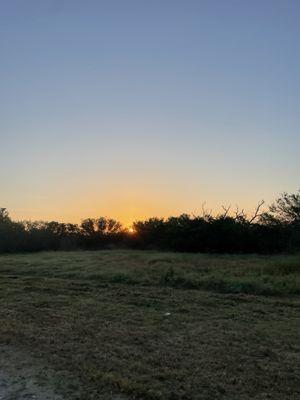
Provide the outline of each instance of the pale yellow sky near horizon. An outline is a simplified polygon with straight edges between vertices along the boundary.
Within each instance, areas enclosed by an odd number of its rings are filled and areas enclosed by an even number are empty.
[[[233,196],[228,195],[224,195],[225,201],[218,202],[204,198],[198,201],[186,190],[184,194],[177,199],[176,204],[171,198],[165,197],[163,191],[148,199],[146,193],[140,193],[135,196],[133,193],[114,198],[109,196],[101,201],[102,204],[96,200],[89,200],[85,198],[66,199],[64,200],[60,197],[49,199],[41,197],[36,199],[30,198],[31,206],[26,207],[22,207],[14,200],[15,206],[10,208],[8,204],[7,206],[10,216],[15,220],[54,220],[62,222],[80,223],[83,219],[91,217],[92,218],[103,216],[114,218],[122,223],[124,226],[129,227],[134,221],[154,217],[161,217],[166,218],[170,216],[175,216],[185,213],[193,215],[202,215],[202,204],[207,211],[211,211],[215,215],[222,211],[222,205],[227,206],[231,205],[231,211],[234,212],[237,205],[249,215],[253,213],[258,202],[263,199],[266,201],[265,208],[279,195],[274,196],[251,198],[251,201],[245,202],[241,202],[235,201]]]

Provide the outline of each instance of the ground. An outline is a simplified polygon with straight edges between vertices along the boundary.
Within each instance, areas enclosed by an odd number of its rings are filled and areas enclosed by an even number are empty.
[[[0,296],[1,300],[0,319],[0,399],[11,400],[31,399],[48,400],[144,399],[161,400],[215,399],[238,400],[254,399],[295,400],[300,398],[300,297],[300,256],[217,256],[115,250],[94,252],[59,252],[0,256]]]

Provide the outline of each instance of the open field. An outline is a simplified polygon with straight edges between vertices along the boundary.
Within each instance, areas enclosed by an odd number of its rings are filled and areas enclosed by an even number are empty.
[[[104,251],[99,252],[66,252],[0,256],[0,294],[1,298],[0,321],[0,395],[1,391],[1,375],[9,370],[16,376],[23,371],[22,363],[28,356],[34,379],[42,387],[50,387],[65,399],[159,399],[163,400],[214,399],[242,400],[249,399],[300,399],[300,256],[221,256],[130,251]]]

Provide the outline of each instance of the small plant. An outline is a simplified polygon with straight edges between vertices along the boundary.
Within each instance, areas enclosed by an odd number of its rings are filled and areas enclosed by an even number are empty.
[[[174,283],[175,279],[175,272],[173,267],[172,266],[168,268],[165,273],[162,274],[161,279],[161,283],[166,285],[170,285],[170,284]]]

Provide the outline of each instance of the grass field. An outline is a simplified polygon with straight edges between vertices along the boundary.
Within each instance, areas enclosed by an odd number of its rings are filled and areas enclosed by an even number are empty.
[[[130,251],[103,251],[99,252],[66,252],[0,256],[0,344],[28,354],[40,363],[53,369],[52,384],[65,399],[159,399],[163,400],[212,399],[242,400],[249,399],[300,399],[300,256],[221,256]],[[39,371],[41,384],[46,379]]]

